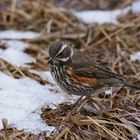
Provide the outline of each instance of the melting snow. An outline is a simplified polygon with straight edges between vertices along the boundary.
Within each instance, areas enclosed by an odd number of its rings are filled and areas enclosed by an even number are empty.
[[[21,41],[15,40],[1,40],[0,43],[4,44],[8,47],[18,50],[24,51],[24,50],[30,45]]]
[[[0,53],[0,58],[1,58],[17,66],[21,66],[26,65],[26,63],[34,62],[35,61],[34,58],[33,58],[29,55],[23,52],[24,51],[27,46],[28,48],[28,44],[20,41],[14,40],[3,40],[0,42],[4,44],[8,47],[7,48],[6,50],[1,50]]]
[[[95,10],[79,11],[73,12],[74,15],[78,18],[82,20],[83,22],[88,23],[93,23],[95,22],[99,24],[110,23],[116,24],[118,23],[117,18],[120,14],[124,14],[131,10],[132,12],[136,13],[140,12],[140,1],[136,1],[132,3],[132,5],[122,9],[112,10],[105,10],[107,11],[99,10]]]
[[[5,31],[0,31],[0,39],[31,39],[39,37],[39,34],[31,31],[22,31],[8,30],[3,30]]]
[[[9,48],[7,49],[0,54],[0,58],[2,58],[7,61],[11,63],[12,64],[16,65],[17,66],[22,66],[27,63],[35,61],[32,57],[23,52],[12,48]]]
[[[131,8],[132,6],[131,10],[132,8],[132,12],[137,13],[139,13],[140,11],[140,0],[136,0],[138,1],[133,2]]]
[[[133,138],[133,140],[140,140],[140,134],[138,134],[136,138]]]
[[[132,61],[140,60],[140,51],[138,52],[137,52],[133,54],[130,55],[131,62]]]
[[[7,118],[11,126],[14,126],[20,129],[24,128],[27,131],[31,131],[35,133],[37,133],[41,131],[50,131],[54,130],[54,127],[50,126],[48,126],[44,123],[40,117],[40,111],[41,107],[45,106],[56,107],[53,105],[56,105],[67,100],[65,94],[63,93],[55,93],[49,90],[49,89],[54,87],[48,85],[44,85],[46,86],[41,85],[37,82],[29,78],[23,78],[18,80],[11,77],[1,72],[0,73],[0,119],[5,118]],[[2,124],[0,124],[0,128],[2,128]]]
[[[120,16],[121,10],[108,11],[104,11],[96,10],[94,11],[87,11],[75,12],[75,14],[78,18],[82,20],[86,23],[91,23],[96,22],[100,24],[107,23],[112,23],[116,24],[117,22],[117,18],[116,18],[119,14]]]

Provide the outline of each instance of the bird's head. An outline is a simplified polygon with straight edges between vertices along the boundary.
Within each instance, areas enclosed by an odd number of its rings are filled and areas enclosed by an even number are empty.
[[[70,62],[71,59],[73,54],[73,50],[70,43],[62,42],[56,42],[52,44],[49,46],[49,55],[48,64],[52,64],[56,65],[63,64],[68,64],[66,63]]]

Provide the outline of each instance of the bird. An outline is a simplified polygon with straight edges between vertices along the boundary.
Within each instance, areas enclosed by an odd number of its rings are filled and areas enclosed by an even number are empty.
[[[85,96],[87,97],[90,96],[98,91],[103,91],[111,88],[112,87],[120,87],[118,86],[125,87],[129,87],[134,88],[140,90],[140,85],[133,84],[125,80],[124,76],[115,72],[114,72],[109,68],[108,67],[103,65],[102,62],[96,61],[97,60],[90,55],[75,48],[74,48],[72,44],[68,42],[57,41],[51,44],[50,44],[48,52],[49,54],[48,63],[50,71],[52,76],[56,82],[60,87],[60,88],[66,92],[71,95],[71,94]]]

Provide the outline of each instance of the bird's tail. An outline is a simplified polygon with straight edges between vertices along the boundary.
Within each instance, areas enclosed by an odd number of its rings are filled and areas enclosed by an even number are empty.
[[[124,82],[126,83],[122,83],[126,86],[129,87],[140,90],[140,85],[134,84],[128,82]]]

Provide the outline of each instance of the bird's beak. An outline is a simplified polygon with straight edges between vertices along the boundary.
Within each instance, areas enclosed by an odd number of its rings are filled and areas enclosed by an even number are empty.
[[[52,62],[52,58],[51,56],[48,60],[48,64],[51,64]]]

